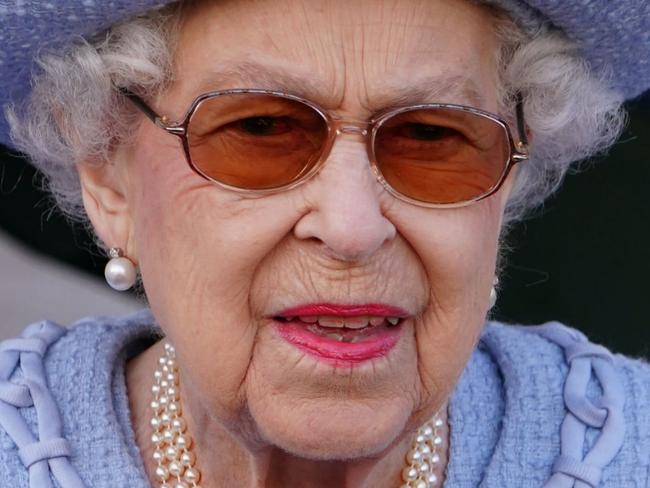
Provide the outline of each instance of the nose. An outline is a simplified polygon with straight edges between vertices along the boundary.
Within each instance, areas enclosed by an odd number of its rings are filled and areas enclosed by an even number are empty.
[[[362,261],[373,255],[384,243],[394,238],[396,230],[392,223],[382,212],[381,201],[385,199],[383,188],[375,177],[369,164],[364,142],[347,137],[339,137],[321,171],[307,185],[305,196],[308,201],[309,209],[294,226],[294,235],[300,239],[316,239],[324,245],[332,258],[347,261]]]

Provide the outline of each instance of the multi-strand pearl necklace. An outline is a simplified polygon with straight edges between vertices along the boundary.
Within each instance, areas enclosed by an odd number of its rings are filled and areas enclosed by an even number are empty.
[[[437,486],[440,480],[438,473],[441,468],[441,458],[438,452],[442,448],[443,438],[439,433],[444,424],[439,415],[437,415],[420,427],[414,440],[411,448],[407,453],[405,457],[406,465],[402,472],[402,479],[404,483],[400,488],[433,488]]]
[[[166,343],[164,347],[164,355],[159,358],[158,367],[154,373],[154,383],[152,387],[153,399],[151,403],[153,414],[150,423],[154,431],[151,437],[154,448],[153,457],[156,464],[155,475],[160,483],[159,488],[198,488],[201,475],[200,471],[195,467],[196,459],[192,449],[192,439],[186,432],[187,426],[182,414],[180,398],[178,369],[175,358],[175,352],[173,347]]]
[[[151,403],[153,414],[150,423],[154,431],[151,437],[154,449],[153,458],[156,463],[155,475],[159,483],[159,488],[200,488],[201,472],[195,467],[196,458],[192,450],[193,439],[187,434],[187,425],[182,415],[182,408],[180,398],[178,369],[173,346],[165,342],[163,356],[159,357],[158,366],[154,373],[154,383],[152,387],[153,399]],[[402,472],[402,479],[405,483],[399,488],[435,488],[440,481],[438,473],[441,468],[441,458],[438,452],[442,448],[443,440],[440,431],[444,424],[441,418],[437,415],[419,429],[412,445],[405,457],[406,465]]]

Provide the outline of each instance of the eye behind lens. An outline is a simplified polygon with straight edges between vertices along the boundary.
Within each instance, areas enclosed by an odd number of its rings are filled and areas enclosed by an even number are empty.
[[[373,142],[374,162],[384,181],[396,193],[409,199],[434,205],[455,205],[481,198],[495,189],[507,171],[510,153],[510,140],[506,130],[501,123],[489,117],[466,110],[461,107],[434,107],[401,112],[385,119],[376,131]]]
[[[402,136],[419,141],[435,141],[456,135],[458,135],[458,132],[450,128],[437,125],[432,125],[420,123],[406,123],[401,128],[400,132]]]
[[[187,137],[187,152],[191,165],[205,177],[233,188],[244,190],[271,190],[291,185],[310,174],[311,170],[320,159],[320,155],[326,143],[328,132],[327,120],[312,107],[298,100],[265,93],[239,93],[219,95],[204,101],[195,111],[188,126]]]
[[[291,123],[284,117],[264,117],[251,117],[239,121],[235,124],[243,131],[254,136],[267,136],[283,134],[287,132],[291,129]]]

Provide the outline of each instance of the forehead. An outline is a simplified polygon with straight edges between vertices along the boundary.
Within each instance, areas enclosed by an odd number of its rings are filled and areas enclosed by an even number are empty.
[[[176,53],[176,82],[172,90],[185,101],[207,91],[231,88],[263,88],[282,91],[310,99],[329,109],[376,111],[399,104],[434,102],[462,103],[488,109],[494,109],[496,81],[495,66],[497,43],[488,11],[464,0],[357,0],[346,2],[338,0],[238,0],[212,1],[204,0],[193,4],[185,11]]]

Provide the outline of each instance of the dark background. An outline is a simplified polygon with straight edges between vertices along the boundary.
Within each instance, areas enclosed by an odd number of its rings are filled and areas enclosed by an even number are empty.
[[[509,243],[514,249],[508,256],[498,303],[494,311],[495,318],[509,322],[529,324],[557,320],[582,330],[593,340],[625,354],[650,358],[650,324],[648,319],[650,283],[650,200],[650,95],[629,105],[630,125],[621,140],[608,155],[591,162],[588,169],[568,176],[562,189],[537,215],[517,225],[510,235]],[[40,184],[34,170],[22,160],[6,151],[0,151],[0,228],[31,248],[102,278],[105,259],[93,252],[92,241],[81,228],[74,229],[57,213],[50,210],[52,206],[47,196],[38,189]]]

